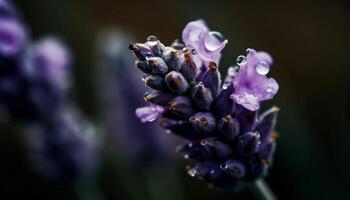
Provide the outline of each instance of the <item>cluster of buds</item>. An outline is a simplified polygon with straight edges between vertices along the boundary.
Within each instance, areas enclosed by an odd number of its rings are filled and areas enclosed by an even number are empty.
[[[140,97],[146,88],[139,80],[139,76],[142,76],[141,72],[134,70],[130,67],[134,61],[133,57],[130,53],[125,51],[125,47],[130,43],[131,39],[123,32],[118,29],[103,30],[99,35],[98,40],[98,64],[101,74],[101,95],[102,99],[101,104],[106,130],[109,134],[106,135],[108,142],[112,143],[111,147],[116,147],[115,152],[119,152],[125,161],[131,161],[130,163],[143,166],[152,165],[161,161],[165,160],[165,155],[169,152],[172,141],[167,139],[167,135],[161,133],[163,130],[155,124],[147,123],[149,124],[140,123],[138,118],[134,115],[134,111],[138,106],[147,104]]]
[[[216,187],[238,187],[251,182],[266,174],[272,162],[276,144],[276,135],[273,131],[275,125],[278,109],[274,107],[258,116],[260,102],[272,98],[278,92],[278,84],[274,79],[266,77],[273,59],[265,52],[258,52],[252,49],[247,49],[247,55],[237,57],[237,66],[229,68],[227,77],[222,81],[218,66],[221,55],[221,51],[228,42],[219,32],[210,31],[203,21],[199,20],[188,23],[183,31],[182,36],[183,44],[176,40],[171,46],[165,46],[154,36],[149,36],[146,42],[133,44],[129,46],[137,58],[135,66],[145,74],[142,79],[152,91],[145,94],[144,98],[150,105],[136,110],[136,115],[144,122],[150,122],[160,117],[160,126],[169,132],[185,138],[186,142],[177,147],[177,152],[182,154],[184,158],[196,161],[195,166],[188,166],[188,175],[199,178]]]
[[[67,96],[67,91],[69,84],[70,56],[69,52],[61,40],[53,37],[48,37],[36,42],[29,41],[28,32],[19,18],[19,16],[8,0],[0,0],[0,117],[2,121],[20,122],[20,124],[24,125],[23,130],[28,143],[29,153],[33,159],[33,166],[39,169],[38,172],[51,178],[60,178],[69,179],[81,174],[89,168],[87,163],[96,163],[97,157],[93,155],[97,152],[97,142],[96,137],[91,128],[87,129],[85,120],[80,119],[72,106],[67,106],[72,104]]]

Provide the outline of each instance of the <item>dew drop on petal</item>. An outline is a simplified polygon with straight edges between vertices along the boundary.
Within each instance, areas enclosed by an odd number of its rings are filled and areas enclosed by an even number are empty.
[[[265,75],[269,72],[270,68],[269,64],[265,61],[260,61],[256,66],[256,70],[258,74],[263,75]]]
[[[256,53],[256,50],[255,50],[251,48],[247,48],[246,51],[247,56],[248,55],[252,55]]]
[[[151,46],[152,46],[156,45],[158,40],[156,36],[151,35],[151,37],[150,35],[147,39],[147,44]]]
[[[185,159],[189,159],[189,155],[187,154],[185,154],[184,157]]]
[[[208,33],[204,40],[204,44],[207,50],[211,51],[215,51],[216,50],[220,47],[222,43],[225,39],[224,38],[219,32],[213,32],[215,31]]]
[[[239,66],[245,65],[247,61],[245,56],[241,55],[237,57],[236,61]]]
[[[194,169],[192,169],[188,171],[188,173],[191,177],[195,177],[197,173],[198,172]]]

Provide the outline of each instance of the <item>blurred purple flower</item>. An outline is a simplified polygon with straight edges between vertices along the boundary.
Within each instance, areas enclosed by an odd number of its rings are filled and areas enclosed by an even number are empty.
[[[40,40],[29,47],[26,53],[23,66],[23,72],[28,79],[34,81],[39,81],[44,82],[49,85],[63,92],[68,86],[67,85],[69,81],[68,78],[70,68],[71,56],[69,52],[64,43],[60,40],[56,38],[52,37],[48,37]]]
[[[8,56],[13,55],[18,53],[22,50],[26,41],[26,32],[22,24],[21,24],[17,21],[13,19],[4,19],[0,17],[0,53],[4,56]]]
[[[241,56],[238,57],[238,64],[240,68],[236,75],[235,75],[233,79],[233,83],[235,88],[235,92],[230,97],[237,103],[252,111],[258,110],[260,106],[259,105],[261,101],[272,99],[277,92],[279,87],[275,79],[271,78],[267,78],[266,76],[269,71],[273,61],[270,55],[264,52],[257,52],[252,49],[247,49],[247,57]]]
[[[184,29],[182,33],[182,39],[186,47],[192,52],[194,60],[196,63],[197,67],[201,67],[203,63],[207,68],[210,62],[214,62],[218,65],[221,57],[221,53],[220,53],[228,42],[219,32],[214,31],[210,31],[209,29],[203,20],[193,21],[188,23]]]
[[[6,10],[11,8],[7,1],[0,0],[0,107],[3,108],[14,122],[19,122],[24,125],[23,131],[25,134],[30,156],[36,169],[43,175],[56,179],[72,180],[78,175],[92,172],[97,162],[98,148],[98,142],[94,130],[88,122],[82,118],[78,113],[70,104],[66,89],[69,73],[70,55],[65,47],[58,39],[52,38],[46,38],[36,43],[30,43],[26,38],[25,30],[19,22],[18,17],[13,15],[14,11]]]
[[[99,143],[95,130],[91,124],[83,118],[77,111],[70,107],[68,107],[61,110],[52,121],[41,121],[36,123],[32,123],[26,127],[24,129],[26,140],[28,147],[29,156],[33,163],[33,166],[37,173],[55,181],[68,181],[76,178],[80,176],[88,175],[93,172],[98,163],[98,156]]]

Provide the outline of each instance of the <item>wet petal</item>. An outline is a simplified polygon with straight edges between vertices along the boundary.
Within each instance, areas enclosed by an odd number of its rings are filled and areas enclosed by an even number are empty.
[[[264,52],[257,52],[252,49],[248,49],[246,57],[242,56],[238,56],[240,57],[238,65],[240,65],[240,69],[233,78],[233,82],[235,87],[235,92],[230,96],[235,102],[252,111],[258,110],[260,106],[260,102],[266,100],[272,99],[277,92],[279,88],[278,83],[272,78],[267,78],[267,74],[273,61],[270,55]]]

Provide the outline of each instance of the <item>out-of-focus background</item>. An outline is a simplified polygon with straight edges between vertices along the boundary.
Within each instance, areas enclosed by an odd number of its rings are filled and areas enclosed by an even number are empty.
[[[189,21],[201,18],[205,20],[211,29],[219,31],[230,41],[224,50],[220,68],[222,73],[226,72],[227,67],[233,64],[237,56],[244,53],[247,47],[269,52],[273,57],[275,62],[270,74],[280,83],[280,90],[276,98],[265,106],[278,105],[281,109],[276,130],[280,134],[274,164],[267,179],[279,199],[345,199],[349,196],[350,164],[349,148],[350,144],[350,108],[350,82],[348,77],[350,73],[350,10],[345,0],[311,1],[297,0],[289,2],[275,1],[216,1],[202,0],[188,1],[182,0],[172,1],[168,0],[126,1],[98,0],[38,0],[34,1],[14,1],[24,20],[30,29],[33,39],[54,33],[64,39],[74,54],[74,86],[72,94],[85,115],[97,123],[102,123],[99,96],[100,90],[96,75],[99,71],[96,59],[98,33],[106,28],[113,27],[126,33],[136,41],[144,41],[148,35],[154,34],[164,43],[168,45],[176,38],[180,38],[182,30]],[[145,190],[147,184],[139,184],[139,180],[146,176],[151,180],[153,173],[158,185],[169,184],[170,188],[163,189],[169,197],[175,195],[179,200],[198,199],[254,199],[248,190],[237,193],[209,189],[201,182],[188,177],[185,171],[185,161],[174,155],[169,155],[168,163],[169,173],[161,167],[148,173],[143,173],[146,167],[138,162],[132,169],[132,176],[126,178],[122,155],[109,153],[114,148],[104,148],[104,152],[101,156],[102,162],[93,180],[82,180],[76,186],[58,183],[52,184],[32,173],[26,158],[26,150],[19,135],[15,133],[10,125],[2,124],[0,132],[0,199],[132,199],[133,193]],[[152,199],[148,191],[137,199]],[[162,178],[157,177],[158,170],[163,173]],[[105,137],[110,133],[106,132],[100,137]],[[157,190],[157,184],[152,191]]]

